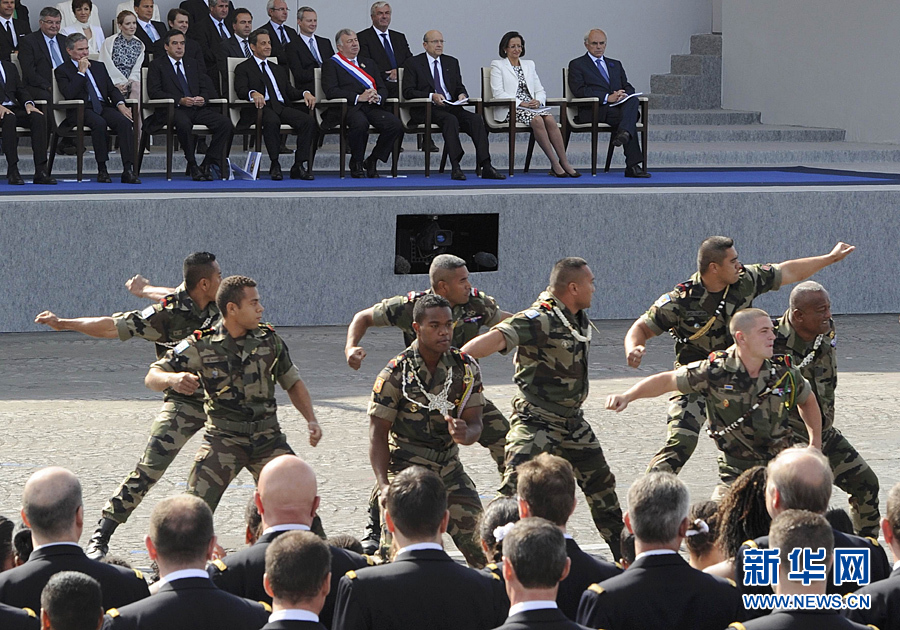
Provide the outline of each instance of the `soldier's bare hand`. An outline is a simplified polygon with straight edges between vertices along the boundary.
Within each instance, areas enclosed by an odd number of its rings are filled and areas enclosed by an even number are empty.
[[[467,422],[459,418],[454,418],[450,416],[444,416],[448,424],[448,430],[454,442],[461,444],[465,441],[468,427]]]
[[[359,369],[363,360],[366,356],[365,350],[361,347],[352,347],[345,351],[348,365],[355,370]]]
[[[628,353],[627,358],[627,362],[629,366],[633,368],[637,368],[640,366],[642,358],[645,354],[646,350],[645,346],[639,345],[634,348]]]
[[[172,374],[169,378],[169,387],[179,393],[187,395],[192,395],[197,389],[200,383],[199,378],[194,374],[186,372]]]
[[[309,441],[310,445],[314,447],[318,444],[322,437],[323,433],[321,428],[317,421],[312,421],[308,423]]]
[[[833,249],[830,255],[834,262],[837,262],[842,260],[848,255],[855,250],[855,246],[849,245],[843,242],[838,242]]]
[[[63,330],[57,315],[48,310],[45,310],[37,315],[34,321],[36,323],[46,325],[55,330]]]
[[[624,410],[628,405],[628,401],[624,396],[620,395],[611,395],[607,397],[606,404],[606,409],[615,411],[620,412]]]
[[[219,560],[226,557],[227,553],[223,547],[217,542],[214,546],[212,554],[211,560]]]
[[[144,297],[143,290],[150,284],[142,275],[138,274],[126,281],[125,285],[129,292],[135,296],[140,298]]]

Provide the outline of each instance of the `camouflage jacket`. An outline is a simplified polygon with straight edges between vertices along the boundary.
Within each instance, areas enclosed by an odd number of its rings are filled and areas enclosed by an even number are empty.
[[[775,321],[775,338],[774,353],[790,355],[794,366],[798,366],[802,375],[810,384],[813,392],[816,396],[822,417],[822,434],[833,426],[835,411],[835,392],[837,380],[836,334],[833,320],[832,319],[830,332],[825,334],[811,361],[805,367],[799,367],[806,357],[813,351],[815,340],[808,342],[799,337],[790,324],[787,311],[781,318]],[[803,425],[797,410],[792,410],[791,421],[795,431]]]
[[[461,347],[478,335],[481,326],[490,327],[501,321],[501,310],[494,298],[473,287],[467,304],[457,305],[452,308],[452,315],[454,322],[454,329],[452,343],[453,347]],[[374,326],[382,327],[391,326],[399,328],[403,331],[406,345],[411,345],[416,338],[412,325],[413,321],[413,310],[416,300],[425,295],[434,293],[431,289],[424,292],[411,292],[404,296],[396,296],[384,300],[373,307],[373,320]]]
[[[514,360],[516,370],[514,379],[523,398],[534,405],[558,415],[569,417],[579,410],[588,393],[588,358],[589,344],[577,341],[568,327],[554,312],[553,305],[557,305],[570,324],[582,335],[588,336],[590,323],[586,313],[582,310],[574,314],[551,294],[548,287],[529,309],[518,313],[492,328],[501,332],[506,340],[505,354],[516,348]]]
[[[728,287],[724,306],[720,315],[716,316],[716,311],[723,298],[723,293],[710,294],[702,284],[699,272],[694,274],[687,282],[678,285],[671,291],[661,296],[642,317],[641,321],[657,335],[670,331],[675,338],[676,366],[704,359],[712,352],[727,349],[733,342],[727,326],[736,311],[751,307],[754,299],[760,295],[780,288],[782,280],[779,266],[769,264],[745,265],[738,281]],[[713,318],[715,319],[710,328],[696,339],[691,339]]]
[[[141,310],[117,313],[112,315],[120,340],[124,341],[134,337],[139,337],[154,342],[158,359],[163,358],[169,348],[191,335],[194,331],[214,326],[220,322],[220,313],[215,301],[210,302],[203,310],[198,309],[182,282],[173,293]],[[195,404],[201,404],[204,396],[200,390],[193,396],[187,396],[171,390],[166,390],[166,400],[178,400]]]
[[[221,321],[215,328],[199,331],[179,344],[152,365],[168,372],[191,372],[199,377],[205,396],[204,405],[209,424],[226,431],[243,432],[241,426],[266,421],[268,426],[276,426],[275,381],[287,391],[300,379],[299,372],[292,362],[286,345],[270,324],[261,324],[242,339],[231,338]]]
[[[699,393],[705,395],[710,434],[723,454],[742,460],[766,460],[790,445],[791,431],[788,424],[788,411],[805,402],[810,393],[810,385],[795,367],[790,366],[790,360],[780,355],[764,361],[757,378],[750,377],[736,353],[736,345],[714,353],[708,358],[676,369],[677,388],[682,393]],[[773,390],[748,417],[735,426],[734,424],[750,410],[771,383]],[[730,426],[735,427],[730,431],[718,434]]]
[[[464,408],[482,407],[484,403],[481,375],[475,360],[453,347],[441,357],[434,374],[430,374],[418,351],[418,341],[414,341],[412,345],[388,363],[376,379],[368,408],[368,415],[384,419],[392,423],[389,439],[391,451],[408,447],[447,451],[455,446],[448,430],[446,421],[439,411],[428,409],[428,400],[413,377],[413,371],[430,394],[439,394],[443,391],[449,369],[452,381],[446,398],[455,406],[450,415],[459,416],[458,407],[467,391],[472,390]]]

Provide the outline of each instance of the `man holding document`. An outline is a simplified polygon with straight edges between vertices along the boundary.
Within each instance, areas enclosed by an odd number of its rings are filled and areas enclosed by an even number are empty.
[[[463,83],[458,59],[443,54],[444,38],[439,31],[431,30],[425,34],[423,42],[424,52],[409,59],[403,65],[404,70],[402,92],[405,99],[430,98],[434,105],[432,109],[432,122],[441,128],[452,170],[451,179],[465,181],[466,177],[459,164],[464,153],[459,137],[460,129],[470,136],[476,148],[476,162],[481,168],[481,178],[486,179],[506,179],[491,164],[487,134],[482,117],[463,108],[468,99],[467,91]],[[414,123],[423,124],[425,119],[425,107],[411,108],[410,115]]]

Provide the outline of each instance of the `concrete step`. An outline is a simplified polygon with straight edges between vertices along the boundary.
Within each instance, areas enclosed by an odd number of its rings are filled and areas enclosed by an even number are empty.
[[[673,95],[669,94],[657,94],[653,93],[649,95],[649,108],[659,110],[666,110],[715,109],[721,107],[721,83],[720,78],[718,84],[711,83],[703,87],[703,91],[697,94],[693,94],[688,91],[684,94]]]
[[[760,112],[718,109],[718,108],[703,110],[699,109],[671,110],[665,110],[650,108],[649,113],[649,120],[652,125],[750,125],[760,123]]]
[[[696,34],[691,36],[690,50],[691,54],[704,55],[714,55],[722,57],[722,34]]]
[[[721,56],[707,55],[681,54],[671,56],[671,73],[675,74],[696,75],[702,75],[714,73],[721,73],[721,66],[722,60]]]
[[[651,123],[649,135],[651,142],[827,142],[843,142],[846,131],[837,129],[752,124],[746,125],[658,125]]]

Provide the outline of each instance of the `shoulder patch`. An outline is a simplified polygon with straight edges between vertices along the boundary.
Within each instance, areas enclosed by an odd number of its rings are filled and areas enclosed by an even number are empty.
[[[269,323],[264,322],[260,322],[262,323],[259,323],[258,327],[265,332],[275,332],[275,329],[273,325]]]
[[[492,571],[496,570],[498,567],[499,566],[495,563],[491,563],[485,566]]]
[[[537,310],[533,309],[529,309],[523,312],[524,316],[528,318],[529,319],[534,319],[540,315],[540,314]]]
[[[376,563],[375,559],[372,556],[368,555],[363,555],[363,557],[366,561],[368,566],[374,566]]]
[[[140,312],[141,317],[145,319],[155,314],[155,306],[153,305],[148,306]]]
[[[354,580],[358,578],[357,574],[354,570],[350,570],[345,573],[345,576],[352,580]]]
[[[625,567],[619,562],[617,561],[613,563],[615,564],[615,566],[621,570],[625,571]]]
[[[493,580],[500,581],[502,581],[501,580],[500,576],[493,572],[490,573],[492,574],[490,574]]]
[[[26,607],[21,608],[28,616],[32,618],[36,618],[37,616],[35,612],[30,608]]]
[[[267,613],[271,613],[272,609],[271,605],[264,601],[261,600],[257,602],[262,605],[264,609]]]
[[[411,302],[416,300],[426,294],[426,292],[422,292],[410,291],[405,298],[405,302]]]
[[[759,549],[758,545],[754,540],[750,539],[741,544],[743,545],[741,546],[745,546],[749,547],[753,549]]]
[[[790,356],[786,354],[784,355],[773,355],[772,360],[775,363],[783,365],[788,368],[792,367],[792,360]]]
[[[736,583],[733,579],[729,578],[725,578],[726,580],[732,587],[737,588],[737,584]]]
[[[654,306],[659,308],[670,302],[671,302],[671,296],[667,293],[661,296],[655,303],[654,301]]]
[[[376,380],[373,386],[373,392],[377,394],[381,392],[383,385],[385,381],[384,378],[383,378],[379,376]]]
[[[144,580],[144,577],[141,571],[136,569],[132,569],[137,579],[142,580]]]
[[[675,286],[674,290],[678,292],[683,295],[687,293],[693,286],[694,284],[693,280],[689,280],[679,284]]]
[[[405,353],[400,353],[395,357],[388,363],[387,367],[391,369],[396,368],[399,363],[403,361],[405,357]]]
[[[188,339],[184,339],[174,347],[175,354],[180,354],[190,346],[190,343]]]
[[[733,628],[736,630],[746,630],[745,626],[740,622],[733,622],[727,627],[729,628]]]
[[[471,291],[471,296],[476,297],[483,297],[485,296],[484,292],[472,286]]]
[[[108,610],[107,610],[106,614],[110,616],[111,618],[115,618],[120,616],[120,614],[117,608],[112,608]]]
[[[718,359],[724,359],[728,354],[724,351],[715,351],[710,353],[708,357],[708,361],[712,362]]]
[[[599,584],[595,583],[589,586],[587,590],[591,591],[597,594],[601,594],[605,592],[605,589],[600,586]]]
[[[228,568],[226,564],[220,559],[215,559],[212,563],[219,571],[223,572],[227,570]]]

